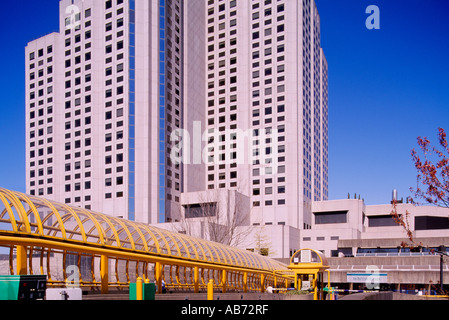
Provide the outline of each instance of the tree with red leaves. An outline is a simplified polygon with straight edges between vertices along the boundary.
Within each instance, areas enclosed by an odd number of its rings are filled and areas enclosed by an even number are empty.
[[[445,129],[439,128],[438,138],[442,151],[433,146],[427,138],[418,137],[418,144],[422,152],[421,156],[414,148],[411,153],[414,164],[418,172],[416,189],[411,188],[411,190],[415,195],[415,197],[423,199],[430,204],[443,207],[449,207],[449,148]]]
[[[449,146],[446,133],[443,128],[438,128],[438,137],[441,150],[433,146],[427,137],[418,137],[417,139],[420,150],[422,154],[419,154],[414,148],[411,152],[412,157],[415,167],[418,171],[417,180],[417,189],[410,188],[411,192],[415,194],[415,197],[425,200],[425,203],[437,206],[449,208]],[[399,214],[397,208],[397,202],[393,201],[393,208],[391,214],[395,222],[403,228],[406,233],[410,243],[403,241],[400,246],[414,248],[424,246],[422,242],[417,242],[410,227],[409,220],[409,214],[408,210],[404,215]],[[445,251],[439,251],[432,249],[429,254],[440,254],[441,263],[441,267],[443,262],[443,256],[448,256]],[[447,294],[443,288],[443,272],[441,268],[440,286],[435,288],[440,291],[440,294]],[[418,204],[413,198],[409,198],[413,204]]]
[[[423,199],[425,204],[429,204],[449,208],[449,146],[444,128],[439,128],[438,131],[439,144],[442,150],[440,150],[433,146],[427,137],[418,137],[417,140],[421,153],[412,148],[411,154],[415,167],[418,171],[417,180],[417,189],[410,188],[411,192],[418,198]],[[402,242],[400,246],[413,248],[424,245],[420,242],[416,242],[409,223],[409,213],[407,210],[405,214],[398,214],[397,201],[393,201],[393,206],[391,214],[395,222],[403,228],[406,233],[410,243]],[[409,197],[410,202],[414,204],[423,204],[411,197]]]
[[[410,243],[409,243],[405,241],[401,242],[401,247],[406,248],[406,247],[411,248],[420,247],[418,246],[423,246],[422,242],[416,242],[414,238],[413,232],[411,228],[409,222],[409,218],[410,214],[407,210],[404,215],[398,213],[397,202],[396,200],[393,200],[392,204],[392,208],[391,215],[396,224],[397,224],[403,228],[407,235],[407,237],[410,241]]]

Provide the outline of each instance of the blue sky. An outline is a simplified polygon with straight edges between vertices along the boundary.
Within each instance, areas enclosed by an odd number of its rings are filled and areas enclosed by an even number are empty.
[[[410,150],[415,147],[417,136],[427,136],[435,141],[438,127],[449,129],[449,19],[449,0],[316,0],[321,19],[321,40],[329,65],[329,177],[330,199],[346,198],[348,194],[360,193],[368,205],[390,202],[392,188],[398,189],[400,197],[409,195],[408,189],[416,184],[416,172],[411,161]],[[58,29],[58,0],[44,0],[38,1],[24,0],[20,1],[4,1],[0,13],[0,35],[3,45],[0,51],[0,116],[0,186],[25,192],[25,175],[24,48],[28,42]],[[380,30],[368,30],[365,26],[365,21],[369,15],[364,12],[368,5],[378,5],[380,12]]]
[[[25,0],[23,1],[2,1],[0,13],[0,39],[2,39],[2,48],[0,52],[0,146],[1,153],[0,160],[0,186],[9,189],[25,192],[25,47],[28,42],[47,34],[58,30],[58,24],[59,0],[43,0],[37,1]]]
[[[409,188],[416,186],[416,171],[411,160],[410,150],[415,147],[417,136],[427,136],[437,143],[437,127],[443,127],[449,131],[449,23],[449,1],[431,0],[384,0],[316,0],[321,20],[321,40],[329,65],[329,107],[330,199],[345,198],[348,192],[360,194],[369,205],[390,202],[392,189],[398,189],[400,198],[410,195]],[[368,16],[365,12],[368,5],[377,5],[380,11],[380,30],[368,30],[364,24]]]

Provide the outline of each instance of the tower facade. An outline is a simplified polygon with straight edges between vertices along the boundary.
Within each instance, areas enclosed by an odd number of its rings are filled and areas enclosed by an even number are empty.
[[[253,224],[287,225],[300,229],[308,229],[311,225],[311,205],[313,201],[326,200],[328,195],[328,122],[327,64],[320,42],[320,20],[314,0],[294,1],[211,1],[207,1],[206,71],[208,155],[206,183],[208,189],[234,188],[251,197],[251,213]]]
[[[181,168],[169,166],[164,155],[168,147],[166,136],[172,126],[181,126],[182,116],[181,96],[182,74],[182,57],[180,1],[109,0],[105,1],[86,0],[82,1],[60,0],[60,31],[30,42],[26,48],[27,78],[26,82],[27,138],[27,192],[63,202],[78,205],[125,218],[150,223],[165,221],[165,213],[172,200],[178,199],[181,191]]]
[[[309,229],[312,224],[312,202],[328,199],[328,121],[327,64],[320,42],[320,20],[314,0],[291,1],[287,0],[188,0],[60,0],[60,31],[30,42],[26,48],[26,64],[27,192],[129,219],[149,223],[174,222],[182,216],[181,194],[209,190],[236,190],[250,198],[251,224],[289,226],[296,229]]]

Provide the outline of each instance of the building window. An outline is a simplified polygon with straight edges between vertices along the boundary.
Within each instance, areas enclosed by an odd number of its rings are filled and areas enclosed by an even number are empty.
[[[422,216],[418,216],[416,217],[415,218],[415,230],[434,230],[449,229],[449,219],[446,217],[442,217]],[[371,216],[369,219],[371,220]]]
[[[315,224],[325,224],[342,223],[346,223],[347,221],[347,211],[337,211],[333,212],[316,212],[314,213],[315,219]],[[390,218],[392,221],[391,217]]]
[[[377,227],[394,226],[398,226],[391,215],[381,215],[379,216],[372,216],[368,217],[368,226],[371,227]]]

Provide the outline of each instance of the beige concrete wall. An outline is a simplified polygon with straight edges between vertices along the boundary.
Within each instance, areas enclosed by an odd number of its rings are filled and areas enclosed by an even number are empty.
[[[374,266],[378,267],[380,273],[387,273],[388,283],[401,284],[438,284],[440,279],[440,271],[439,266],[440,260],[439,256],[419,256],[415,257],[365,257],[343,258],[328,258],[331,272],[331,281],[347,283],[347,273],[365,273],[368,266]],[[449,269],[447,265],[447,261],[445,261],[443,272],[444,272],[444,283],[449,282]]]

